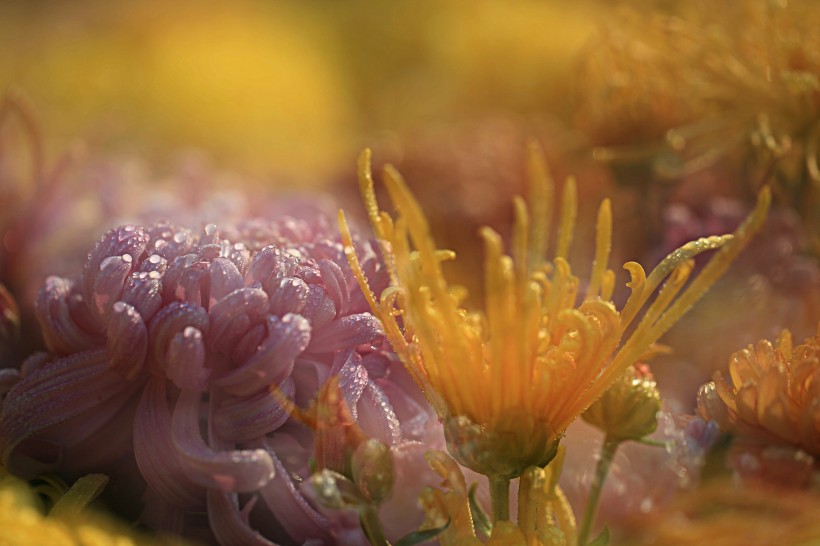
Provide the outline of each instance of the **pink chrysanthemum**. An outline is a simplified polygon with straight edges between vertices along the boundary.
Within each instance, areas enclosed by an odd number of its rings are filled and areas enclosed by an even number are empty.
[[[427,416],[423,401],[405,393],[402,366],[392,366],[392,355],[382,348],[382,333],[348,268],[341,246],[323,222],[287,219],[278,222],[252,221],[226,231],[209,224],[200,233],[166,223],[145,227],[126,225],[107,232],[89,254],[82,275],[74,279],[49,277],[40,292],[36,307],[48,351],[31,357],[23,365],[19,379],[4,397],[0,419],[0,455],[6,468],[23,477],[56,470],[70,476],[86,472],[136,466],[145,486],[143,518],[150,525],[182,532],[206,512],[213,537],[222,544],[270,544],[269,540],[301,544],[314,538],[329,544],[357,535],[344,525],[347,518],[322,512],[310,499],[311,491],[301,484],[314,449],[312,432],[293,420],[280,403],[282,393],[299,405],[306,406],[322,384],[335,375],[343,397],[363,431],[393,448],[421,433]],[[362,242],[369,249],[365,267],[374,284],[386,284],[375,249]],[[124,472],[112,475],[112,487],[134,492]]]

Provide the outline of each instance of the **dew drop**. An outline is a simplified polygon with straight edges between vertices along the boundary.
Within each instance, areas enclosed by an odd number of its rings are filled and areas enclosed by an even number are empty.
[[[186,233],[182,231],[178,231],[173,235],[173,239],[176,243],[180,244],[184,242],[187,238],[187,234]]]

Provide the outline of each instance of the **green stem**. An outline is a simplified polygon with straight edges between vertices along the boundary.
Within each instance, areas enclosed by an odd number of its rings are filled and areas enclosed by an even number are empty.
[[[369,504],[359,508],[360,523],[365,534],[371,546],[390,546],[386,538],[380,521],[377,506]]]
[[[510,479],[496,476],[488,476],[490,490],[492,511],[493,523],[500,521],[508,521],[510,518],[509,509],[510,497],[509,493],[510,485]]]
[[[593,482],[589,492],[587,503],[579,533],[578,542],[578,546],[585,546],[588,542],[590,533],[596,518],[599,502],[603,487],[605,481],[612,461],[621,441],[610,437],[606,436],[602,446]]]

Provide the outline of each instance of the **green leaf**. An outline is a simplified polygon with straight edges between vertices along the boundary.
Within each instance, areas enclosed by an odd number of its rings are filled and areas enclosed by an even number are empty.
[[[491,537],[492,529],[492,523],[487,513],[482,508],[476,499],[477,483],[473,483],[470,488],[468,495],[469,503],[473,518],[475,530],[487,538]]]
[[[438,528],[429,529],[413,532],[405,536],[395,543],[395,546],[413,546],[429,540],[437,536],[448,528],[450,524],[450,519],[444,525]]]
[[[610,535],[608,527],[604,525],[604,527],[600,534],[591,542],[590,542],[588,546],[607,546],[610,542]]]

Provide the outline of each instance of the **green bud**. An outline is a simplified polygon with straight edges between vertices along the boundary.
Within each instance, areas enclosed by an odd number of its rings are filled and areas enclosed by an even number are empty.
[[[368,502],[353,482],[342,475],[331,470],[324,469],[310,476],[311,483],[316,493],[318,502],[325,508],[334,509],[357,509]]]
[[[392,489],[394,477],[392,455],[389,448],[383,443],[375,439],[370,439],[359,444],[353,453],[351,460],[351,467],[353,480],[362,494],[375,504],[379,504],[388,496]]]
[[[657,427],[657,415],[661,408],[661,400],[656,383],[650,373],[633,366],[628,369],[605,393],[581,415],[584,420],[603,431],[611,438],[621,440],[638,440],[654,432]]]

